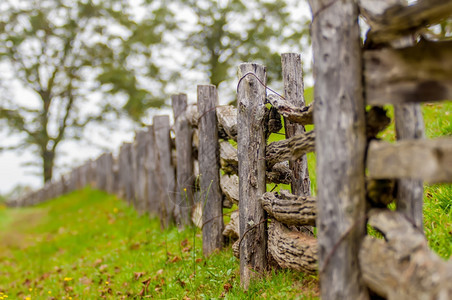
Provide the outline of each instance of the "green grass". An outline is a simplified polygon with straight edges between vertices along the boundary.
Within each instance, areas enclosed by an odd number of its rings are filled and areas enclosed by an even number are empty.
[[[287,271],[268,273],[262,281],[252,283],[247,293],[239,287],[239,263],[229,247],[204,259],[201,253],[201,233],[199,229],[190,229],[180,232],[174,227],[161,232],[158,219],[140,216],[123,201],[103,192],[87,188],[31,208],[0,210],[0,291],[13,299],[141,299],[140,293],[145,297],[153,299],[213,299],[223,297],[227,299],[281,298],[314,299],[317,294],[317,280],[313,277],[305,277],[302,273]]]

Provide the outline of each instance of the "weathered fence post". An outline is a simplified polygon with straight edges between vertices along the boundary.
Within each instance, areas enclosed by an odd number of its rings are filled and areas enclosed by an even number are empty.
[[[301,60],[301,55],[294,53],[285,53],[281,55],[282,67],[282,71],[284,87],[284,93],[286,101],[300,108],[305,106],[304,91],[303,76]],[[295,161],[288,161],[293,174],[293,176],[291,185],[293,194],[303,196],[310,196],[311,194],[310,181],[307,162],[307,156],[303,154],[302,158]],[[284,121],[286,138],[290,138],[294,136],[305,132],[305,126],[290,122],[286,117]]]
[[[416,179],[399,179],[397,187],[397,210],[413,221],[418,228],[422,230],[423,228],[423,181]],[[394,105],[394,110],[396,134],[398,140],[407,139],[420,139],[424,138],[424,123],[420,105],[416,103],[411,103],[407,104],[402,104]]]
[[[190,214],[194,204],[193,193],[194,178],[193,171],[192,144],[192,129],[185,114],[187,106],[187,96],[184,94],[180,94],[171,96],[174,118],[175,138],[177,157],[177,179],[175,216],[177,224],[181,228],[187,225],[191,224]]]
[[[147,129],[145,137],[146,153],[143,163],[146,175],[144,176],[146,181],[146,207],[147,211],[153,216],[157,216],[159,213],[160,207],[159,195],[160,193],[159,178],[161,175],[158,171],[158,158],[156,150],[156,142],[154,134],[154,125],[149,125]]]
[[[267,247],[266,215],[259,199],[266,191],[266,170],[265,153],[266,143],[264,131],[265,107],[265,88],[255,77],[265,83],[266,79],[266,70],[264,66],[251,63],[240,64],[239,71],[240,82],[238,89],[238,119],[237,126],[238,136],[237,141],[238,145],[239,201],[240,252],[240,267],[241,285],[247,290],[251,279],[268,268],[266,255]]]
[[[210,254],[216,249],[222,248],[223,242],[223,237],[222,233],[224,228],[222,213],[222,196],[220,190],[219,180],[220,170],[218,131],[216,112],[216,106],[218,103],[218,97],[216,87],[212,85],[198,85],[197,91],[198,103],[198,112],[199,118],[198,122],[199,134],[199,145],[198,156],[200,175],[200,194],[203,211],[202,219],[203,223],[202,229],[203,249],[203,254],[206,256]]]
[[[309,0],[313,16],[312,26],[315,84],[315,102],[314,115],[316,138],[318,202],[318,216],[317,223],[320,254],[319,263],[322,299],[368,299],[368,293],[362,278],[358,261],[358,253],[365,231],[365,205],[364,162],[366,141],[365,130],[365,109],[363,100],[361,51],[357,1],[347,0],[333,2],[329,0]]]
[[[153,126],[155,141],[155,150],[158,158],[155,164],[159,175],[158,178],[159,182],[158,199],[159,213],[163,227],[167,228],[174,219],[174,210],[175,200],[177,196],[175,188],[176,184],[174,167],[171,161],[170,123],[169,116],[165,115],[154,116],[153,121]]]
[[[126,199],[129,204],[132,204],[133,194],[133,187],[132,182],[133,178],[132,157],[131,153],[132,143],[125,143],[120,147],[119,162],[119,168],[121,187],[122,191],[121,195]]]
[[[136,132],[135,140],[133,144],[134,151],[133,152],[133,158],[134,170],[133,170],[135,202],[136,210],[141,214],[149,210],[147,200],[148,195],[147,190],[147,173],[145,167],[147,166],[145,165],[149,144],[148,134],[145,130]]]

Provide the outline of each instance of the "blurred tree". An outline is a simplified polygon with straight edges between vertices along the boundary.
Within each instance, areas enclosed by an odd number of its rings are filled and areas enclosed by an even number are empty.
[[[188,33],[186,44],[194,53],[189,67],[207,71],[210,83],[217,86],[224,81],[228,79],[236,80],[235,71],[239,63],[249,61],[258,62],[267,66],[269,80],[281,78],[281,60],[280,55],[282,51],[298,52],[305,46],[309,45],[309,28],[310,20],[294,13],[300,5],[299,1],[269,0],[249,0],[245,1],[237,0],[180,0],[187,10],[197,19],[193,27]]]
[[[0,82],[2,89],[0,96],[0,121],[7,123],[8,131],[20,133],[21,140],[19,144],[9,148],[31,148],[40,156],[44,183],[52,179],[55,157],[58,147],[63,140],[80,138],[83,128],[91,122],[101,122],[114,119],[124,111],[135,120],[139,120],[147,107],[160,107],[164,101],[157,91],[161,91],[166,82],[158,80],[160,70],[151,60],[154,47],[160,47],[163,33],[171,26],[171,13],[158,0],[147,6],[146,17],[139,20],[134,16],[128,0],[3,0],[0,4]],[[16,99],[13,87],[23,87],[36,96],[29,99]],[[147,77],[150,73],[155,80],[150,83]]]

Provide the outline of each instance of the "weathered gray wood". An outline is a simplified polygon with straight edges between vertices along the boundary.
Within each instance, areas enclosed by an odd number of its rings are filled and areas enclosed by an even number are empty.
[[[170,123],[169,116],[165,115],[160,116],[154,116],[153,120],[155,140],[155,148],[158,159],[155,163],[157,167],[158,173],[157,179],[159,183],[159,188],[158,192],[159,196],[159,204],[160,216],[163,227],[167,228],[174,220],[174,209],[176,198],[176,187],[175,170],[171,160]]]
[[[241,244],[240,245],[240,268],[241,284],[244,289],[248,289],[251,278],[256,277],[267,269],[266,253],[267,249],[267,233],[265,221],[266,215],[258,200],[266,190],[265,174],[266,170],[265,159],[265,151],[266,143],[263,125],[265,116],[265,89],[254,76],[247,76],[242,79],[238,89],[238,120],[237,124],[238,136],[239,182],[239,211]],[[264,66],[251,63],[244,63],[239,66],[239,78],[250,72],[255,74],[262,82],[266,83],[266,71]]]
[[[362,269],[364,281],[373,291],[389,300],[434,299],[452,299],[452,261],[445,262],[428,248],[428,244],[422,232],[417,228],[402,215],[396,212],[385,210],[375,210],[370,213],[369,224],[378,230],[384,235],[384,239],[377,239],[370,236],[366,237],[359,252],[360,264]]]
[[[266,151],[266,157],[267,167],[270,167],[279,162],[290,160],[296,160],[302,157],[307,153],[311,152],[315,150],[315,134],[314,130],[308,132],[299,134],[288,139],[280,141],[273,142],[268,145]]]
[[[229,106],[218,106],[216,107],[216,111],[219,129],[224,131],[229,139],[237,140],[237,108],[233,106],[227,105]]]
[[[271,192],[266,192],[260,199],[263,207],[269,215],[278,221],[287,225],[310,225],[315,226],[317,214],[316,199],[313,197],[294,195],[285,190],[281,190],[280,194]]]
[[[145,149],[142,149],[143,153],[143,158],[141,162],[143,164],[142,169],[143,174],[141,175],[144,182],[142,183],[145,187],[144,192],[145,192],[144,196],[145,208],[146,212],[153,216],[159,216],[162,227],[164,227],[164,217],[160,214],[161,206],[164,206],[164,203],[160,203],[161,187],[161,174],[158,169],[159,159],[156,148],[156,140],[154,132],[154,125],[149,125],[143,135],[142,140]]]
[[[194,202],[193,188],[194,184],[192,149],[192,129],[185,114],[187,106],[187,96],[184,94],[180,94],[171,96],[173,110],[175,121],[175,138],[177,157],[177,181],[175,211],[175,217],[177,225],[181,228],[191,224],[190,212],[191,212]]]
[[[423,181],[414,179],[399,179],[397,186],[397,210],[412,220],[418,228],[423,229]],[[425,137],[424,122],[420,105],[415,103],[409,104],[394,105],[394,110],[396,134],[398,140],[411,139],[421,139]]]
[[[226,197],[227,199],[236,204],[238,204],[239,200],[239,180],[238,176],[234,174],[235,175],[228,176],[230,175],[222,175],[220,178],[220,186],[223,193]]]
[[[364,163],[366,141],[365,130],[365,107],[363,99],[361,49],[357,2],[353,0],[334,1],[328,0],[309,0],[313,15],[313,22],[311,27],[313,47],[315,83],[314,88],[314,120],[316,133],[317,177],[318,194],[317,199],[318,216],[317,221],[319,249],[319,267],[322,271],[320,275],[322,299],[369,299],[368,292],[364,285],[358,263],[358,250],[365,232],[365,196]],[[336,243],[346,233],[340,244],[335,247]]]
[[[268,248],[269,252],[281,268],[289,268],[309,274],[313,274],[317,272],[318,268],[318,249],[317,240],[313,237],[300,232],[292,232],[281,223],[275,220],[271,220],[269,227],[269,233]]]
[[[222,200],[222,196],[220,190],[220,165],[217,118],[215,108],[218,103],[218,97],[216,88],[212,85],[198,85],[197,90],[198,111],[199,119],[198,123],[199,131],[199,152],[198,156],[200,175],[200,195],[203,208],[202,220],[203,224],[202,228],[203,246],[203,255],[208,256],[217,249],[223,248],[223,237],[222,233],[224,228],[222,213],[223,209]]]
[[[106,172],[106,189],[105,189],[108,193],[113,194],[115,189],[114,165],[114,160],[113,156],[111,152],[106,153],[106,154],[104,158],[104,165]]]
[[[428,42],[423,40],[415,46],[399,49],[386,48],[366,51],[364,52],[366,101],[369,105],[397,104],[413,102],[446,100],[452,98],[452,41],[436,42]]]
[[[392,41],[401,37],[409,35],[414,33],[420,29],[432,24],[439,23],[442,19],[446,19],[452,15],[452,2],[443,0],[418,0],[413,4],[404,6],[399,4],[399,1],[388,1],[394,6],[388,7],[387,1],[375,0],[359,0],[361,12],[369,24],[371,28],[366,37],[374,43],[383,43]]]
[[[96,170],[96,184],[95,188],[105,191],[106,189],[106,176],[105,172],[104,161],[105,153],[103,153],[95,160]],[[84,174],[80,173],[80,179],[78,179],[82,182],[83,181],[82,177],[84,177]],[[79,167],[80,172],[83,169]]]
[[[291,140],[285,143],[283,142],[273,142],[267,152],[271,156],[270,162],[274,164],[269,164],[266,173],[266,183],[277,183],[290,184],[293,177],[293,173],[286,161],[276,163],[281,156],[280,153],[285,151],[286,156],[286,160],[291,158],[290,154],[297,155],[302,147],[304,147],[304,135],[298,136]],[[232,146],[228,141],[220,141],[220,164],[223,171],[227,174],[238,174],[238,160],[237,149]],[[312,137],[312,142],[315,140]],[[288,147],[294,147],[291,149]],[[272,151],[275,151],[274,155]],[[277,157],[274,160],[273,157]],[[283,158],[279,160],[285,160]]]
[[[312,115],[313,110],[306,106],[304,96],[304,91],[303,74],[301,60],[301,55],[294,53],[285,53],[281,55],[283,81],[284,85],[284,92],[287,103],[289,103],[300,110],[303,110],[307,108],[306,112],[311,112],[311,119],[309,124],[312,124],[313,120]],[[310,196],[311,192],[310,181],[306,153],[296,160],[290,160],[289,163],[293,176],[291,186],[293,194],[303,196]],[[297,124],[291,120],[291,118],[284,116],[284,122],[286,138],[288,139],[297,135],[305,133],[305,129],[303,125]]]
[[[95,163],[96,167],[96,174],[95,172],[96,180],[96,188],[105,191],[109,192],[112,184],[112,153],[104,153],[96,159]],[[85,164],[80,167],[80,178],[82,187],[86,185],[88,174],[89,166]]]
[[[151,209],[148,205],[149,205],[147,198],[149,194],[147,190],[148,186],[148,178],[147,180],[148,173],[146,169],[146,157],[148,156],[149,142],[148,134],[145,130],[141,130],[136,133],[135,139],[133,145],[134,150],[133,153],[134,175],[133,179],[134,183],[135,206],[138,213],[143,214]]]
[[[279,96],[275,94],[267,94],[267,99],[273,107],[275,107],[278,111],[283,117],[291,122],[303,125],[313,124],[313,105],[306,106],[300,107],[294,105],[289,102],[288,99],[284,99]]]
[[[133,186],[132,182],[133,178],[132,157],[131,153],[132,145],[131,143],[125,143],[120,147],[119,162],[120,177],[121,187],[121,196],[125,198],[129,204],[132,204],[133,196]]]
[[[376,141],[371,142],[369,148],[368,153],[367,166],[370,178],[383,179],[409,178],[414,179],[425,180],[430,183],[448,182],[452,182],[452,170],[450,167],[452,164],[452,138],[448,137],[429,140],[401,140],[394,144]]]

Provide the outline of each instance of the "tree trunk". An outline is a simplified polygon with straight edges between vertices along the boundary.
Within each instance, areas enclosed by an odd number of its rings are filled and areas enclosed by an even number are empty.
[[[42,152],[43,170],[44,183],[51,181],[53,174],[54,161],[55,157],[55,152],[53,151],[45,150]]]

